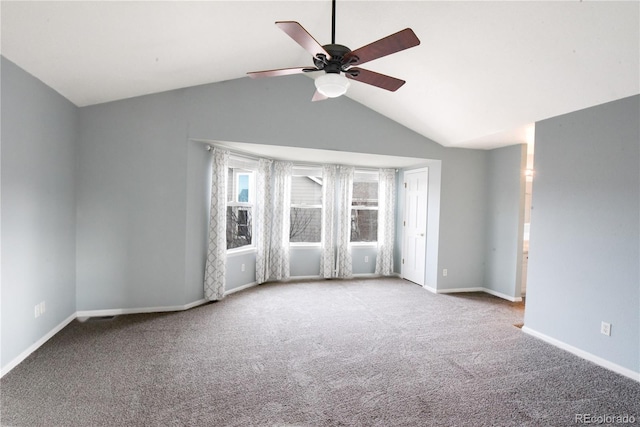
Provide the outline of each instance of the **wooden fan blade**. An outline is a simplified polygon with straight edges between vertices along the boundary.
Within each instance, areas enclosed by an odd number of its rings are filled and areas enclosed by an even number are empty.
[[[316,90],[312,99],[313,102],[318,101],[320,101],[328,99],[328,97],[322,94],[318,91]]]
[[[331,57],[319,43],[296,21],[280,21],[275,24],[315,58],[317,54],[321,54],[326,55],[327,59],[331,59]]]
[[[287,75],[295,74],[312,71],[316,71],[315,69],[307,67],[301,67],[297,68],[290,68],[270,70],[261,71],[253,72],[249,72],[247,73],[249,77],[254,78],[273,77]]]
[[[360,68],[354,67],[348,71],[357,71],[357,76],[352,76],[349,72],[345,73],[346,77],[358,81],[390,91],[395,91],[405,84],[405,81],[386,75]]]
[[[408,28],[355,50],[345,55],[343,62],[353,61],[352,65],[360,65],[373,60],[419,45],[420,41],[411,29]]]

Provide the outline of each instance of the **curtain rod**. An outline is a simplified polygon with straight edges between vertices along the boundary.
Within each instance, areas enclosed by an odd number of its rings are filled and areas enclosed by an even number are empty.
[[[215,148],[223,149],[229,151],[230,155],[256,161],[259,161],[261,158],[274,161],[286,161],[291,162],[294,166],[305,167],[322,167],[325,163],[319,163],[300,161],[285,160],[266,156],[256,156],[255,154],[247,153],[241,150],[234,149],[221,145],[211,143],[207,143],[207,151],[211,151]],[[399,171],[398,168],[385,168],[381,167],[377,168],[371,167],[364,167],[347,164],[330,164],[337,166],[352,166],[359,171],[364,171],[377,172],[381,169],[394,169],[395,173]]]
[[[270,160],[274,160],[273,159],[266,157],[258,157],[254,155],[250,154],[223,146],[219,146],[214,144],[208,144],[207,146],[207,150],[212,152],[214,148],[225,149],[223,150],[229,151],[230,155],[237,157],[241,157],[247,159],[257,161],[261,159],[261,158],[265,158]]]

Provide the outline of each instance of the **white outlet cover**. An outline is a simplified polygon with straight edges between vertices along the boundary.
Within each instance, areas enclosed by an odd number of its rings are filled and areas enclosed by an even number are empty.
[[[611,324],[606,322],[602,322],[601,325],[601,333],[605,335],[610,336],[611,334]]]

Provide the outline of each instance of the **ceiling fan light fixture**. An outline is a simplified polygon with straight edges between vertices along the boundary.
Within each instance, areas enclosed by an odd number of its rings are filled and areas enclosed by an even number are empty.
[[[345,94],[350,85],[350,83],[347,77],[339,73],[326,73],[320,76],[315,79],[315,85],[318,91],[323,95],[330,98],[335,98]]]

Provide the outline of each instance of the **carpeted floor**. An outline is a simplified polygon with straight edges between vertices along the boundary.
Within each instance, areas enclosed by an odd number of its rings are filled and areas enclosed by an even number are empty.
[[[524,306],[483,294],[435,295],[400,279],[271,283],[231,295],[224,300],[180,313],[133,315],[71,323],[0,381],[2,426],[550,426],[576,425],[576,414],[632,416],[640,424],[640,383],[606,370],[527,335],[514,325],[522,322]]]

